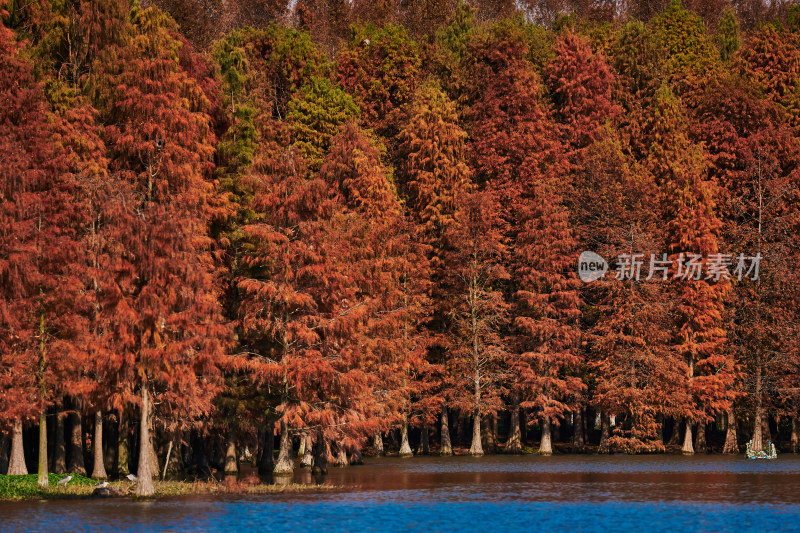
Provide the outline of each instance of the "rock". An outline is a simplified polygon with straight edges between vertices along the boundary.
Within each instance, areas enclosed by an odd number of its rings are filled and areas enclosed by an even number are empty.
[[[93,490],[92,496],[97,497],[121,497],[127,495],[126,491],[117,487],[109,486],[107,487],[99,487]]]

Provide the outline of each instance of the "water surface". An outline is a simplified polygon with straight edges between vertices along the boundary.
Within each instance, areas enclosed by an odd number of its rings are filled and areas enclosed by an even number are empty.
[[[366,465],[332,469],[323,484],[338,486],[333,490],[258,495],[173,498],[150,502],[115,500],[0,502],[0,531],[314,531],[548,531],[566,529],[577,531],[800,531],[800,458],[786,455],[774,461],[748,461],[744,457],[696,456],[592,456],[518,457],[492,456],[481,458],[366,458]],[[314,483],[307,471],[297,470],[294,481]]]

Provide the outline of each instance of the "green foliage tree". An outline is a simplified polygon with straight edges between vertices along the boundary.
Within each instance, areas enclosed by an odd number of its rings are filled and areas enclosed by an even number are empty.
[[[730,62],[741,45],[740,25],[735,13],[731,8],[727,8],[723,13],[715,35],[715,40],[720,52],[721,59],[725,62]]]
[[[392,134],[396,131],[396,126],[402,106],[411,99],[419,80],[421,63],[420,54],[417,43],[410,38],[402,27],[388,24],[380,28],[368,25],[355,28],[347,49],[342,51],[337,60],[337,73],[338,81],[357,101],[362,111],[365,124],[383,133]]]
[[[658,46],[665,51],[663,68],[664,74],[677,90],[684,91],[699,83],[696,79],[712,78],[720,72],[720,58],[719,53],[707,31],[700,16],[685,9],[679,0],[671,0],[663,12],[652,19],[648,25]]]
[[[311,170],[316,170],[320,167],[325,156],[330,148],[330,141],[345,123],[359,117],[359,109],[348,94],[325,78],[314,78],[300,88],[288,105],[288,119],[293,144],[307,160]]]

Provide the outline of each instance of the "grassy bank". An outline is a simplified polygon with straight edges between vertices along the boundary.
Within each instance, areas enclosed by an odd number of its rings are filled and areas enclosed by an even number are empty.
[[[51,473],[49,477],[49,489],[40,489],[37,482],[38,474],[20,475],[22,476],[0,475],[0,499],[25,499],[29,498],[56,497],[77,496],[90,494],[97,483],[95,480],[73,473],[73,477],[66,486],[57,486],[58,481],[65,476]]]
[[[38,476],[34,474],[19,476],[0,475],[0,500],[41,499],[63,499],[91,497],[98,481],[77,474],[65,485],[60,486],[56,483],[66,475],[50,474],[49,481],[50,486],[46,489],[40,489],[37,482]],[[264,494],[268,493],[331,489],[330,484],[325,486],[288,483],[267,484],[246,481],[220,482],[198,481],[193,482],[171,481],[154,481],[156,497],[217,494]],[[122,489],[129,497],[133,497],[134,483],[126,481],[109,482],[109,486]]]

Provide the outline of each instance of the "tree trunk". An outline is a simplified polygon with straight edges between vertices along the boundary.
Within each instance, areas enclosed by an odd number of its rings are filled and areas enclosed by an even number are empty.
[[[420,431],[420,445],[418,449],[417,453],[423,455],[429,455],[429,433],[427,425],[424,425]]]
[[[672,445],[676,446],[681,443],[680,436],[681,432],[680,429],[682,421],[681,419],[673,419],[673,426],[672,431],[668,445]]]
[[[158,456],[156,452],[155,443],[155,431],[151,426],[150,433],[150,437],[148,441],[149,447],[149,451],[148,455],[151,463],[150,470],[153,476],[157,476],[160,471]]]
[[[27,475],[28,473],[24,454],[22,421],[17,418],[14,422],[12,437],[11,451],[8,470],[8,475]]]
[[[177,431],[171,435],[165,460],[164,467],[162,471],[162,479],[166,478],[168,474],[177,474],[183,472],[184,468],[183,459],[183,454],[182,433]]]
[[[224,468],[224,475],[234,475],[238,474],[236,437],[235,432],[230,431],[227,441],[226,454]]]
[[[374,435],[373,446],[373,452],[376,456],[380,456],[384,454],[384,450],[383,439],[380,431],[376,431]]]
[[[472,323],[473,339],[473,361],[475,366],[473,379],[474,387],[474,399],[473,428],[472,441],[469,454],[473,456],[483,456],[484,454],[481,438],[481,397],[478,342],[475,313],[473,309]]]
[[[120,478],[124,477],[130,473],[130,435],[127,420],[123,418],[122,412],[120,411],[118,430],[117,455],[117,474]]]
[[[333,466],[340,467],[345,467],[349,465],[346,448],[341,444],[336,447],[338,448],[336,458]]]
[[[350,452],[348,459],[350,465],[363,465],[363,456],[360,448],[354,448],[351,454]]]
[[[511,411],[509,435],[504,449],[505,453],[514,454],[518,454],[522,452],[520,424],[520,409],[518,403],[514,400]]]
[[[270,418],[267,418],[263,438],[262,451],[259,463],[258,472],[260,476],[266,476],[272,473],[275,465],[274,452],[274,420]]]
[[[409,457],[413,455],[413,453],[410,447],[408,436],[408,426],[407,422],[404,422],[401,427],[401,444],[399,452],[400,457]]]
[[[796,416],[792,416],[791,423],[792,428],[790,442],[791,450],[793,454],[797,454],[800,443],[800,431],[798,427],[798,420]]]
[[[458,416],[455,425],[456,440],[457,444],[463,444],[470,442],[473,425],[473,421],[472,417],[461,412],[458,412]]]
[[[448,410],[446,404],[442,403],[441,424],[441,444],[440,455],[445,456],[451,456],[453,453],[450,437],[448,417]]]
[[[183,468],[182,462],[181,443],[181,437],[177,434],[173,434],[170,438],[167,447],[167,454],[164,458],[164,467],[161,471],[161,481],[167,479],[167,474],[170,473],[180,472]]]
[[[7,473],[9,460],[9,441],[8,437],[4,434],[0,433],[0,474],[4,475]]]
[[[74,412],[69,414],[70,422],[70,434],[68,454],[68,466],[67,470],[72,473],[76,473],[82,475],[86,475],[83,451],[83,441],[82,422],[80,413]]]
[[[306,452],[306,441],[304,437],[304,434],[300,434],[298,440],[298,450],[296,456],[298,459],[302,459]]]
[[[482,423],[482,441],[485,443],[484,450],[489,453],[496,453],[496,417],[493,413],[485,417]]]
[[[762,432],[763,428],[762,419],[762,406],[761,389],[762,369],[759,361],[756,366],[755,397],[755,416],[752,440],[751,441],[751,450],[755,452],[763,450],[763,445]]]
[[[686,455],[690,455],[694,454],[692,432],[691,420],[687,418],[685,422],[685,427],[684,440],[682,448],[682,454]]]
[[[254,453],[252,465],[250,465],[254,468],[258,468],[260,464],[261,460],[263,456],[265,436],[265,425],[257,428],[256,433],[255,453]]]
[[[117,443],[118,435],[118,428],[116,424],[116,418],[112,416],[104,418],[104,437],[103,441],[104,447],[104,464],[109,465],[112,469],[112,473],[117,460],[116,455],[118,451]]]
[[[327,457],[327,448],[323,432],[319,430],[315,439],[313,449],[314,463],[312,469],[312,473],[319,474],[327,474],[327,466],[328,462]]]
[[[191,442],[191,461],[198,473],[202,474],[211,473],[209,462],[206,438],[197,431],[192,431],[190,440]]]
[[[334,463],[335,462],[335,458],[333,454],[333,451],[332,442],[327,440],[325,442],[325,449],[327,462],[329,465]]]
[[[610,435],[610,422],[608,416],[604,411],[600,413],[601,421],[601,437],[598,450],[598,453],[603,454],[610,454],[610,447],[609,443]]]
[[[57,474],[62,474],[66,472],[66,440],[65,429],[66,415],[59,411],[56,415],[56,426],[54,447],[53,472]]]
[[[173,460],[173,449],[175,446],[174,439],[170,439],[168,445],[164,463],[164,467],[161,474],[161,479],[162,481],[166,478],[167,472],[170,467],[170,461]]]
[[[768,412],[764,412],[762,416],[762,442],[772,442],[773,438],[771,433],[770,422],[770,416]]]
[[[47,443],[47,431],[46,412],[42,411],[40,415],[39,424],[39,446],[38,469],[38,476],[37,483],[40,488],[47,488],[49,485],[48,464]]]
[[[470,455],[475,456],[483,456],[484,454],[481,438],[481,418],[480,411],[476,410],[473,421],[473,433],[471,446],[469,451]]]
[[[398,440],[399,433],[392,430],[389,430],[384,437],[384,446],[387,448],[393,448],[397,447],[399,449],[400,444]],[[388,441],[388,447],[387,444],[387,439]]]
[[[103,480],[107,479],[107,474],[104,463],[103,442],[103,418],[102,411],[98,410],[95,413],[95,426],[94,431],[93,454],[94,460],[92,478],[98,480]]]
[[[739,453],[738,446],[737,429],[735,416],[732,409],[728,409],[726,413],[726,436],[722,454],[735,454]]]
[[[542,421],[542,434],[539,451],[539,455],[552,455],[551,428],[551,423],[549,418],[545,417]]]
[[[574,429],[573,450],[575,452],[582,452],[585,447],[585,436],[583,428],[583,408],[579,407],[574,414],[573,425]]]
[[[498,431],[499,423],[499,416],[497,412],[496,412],[491,415],[490,420],[491,426],[491,432],[493,443],[492,453],[497,453],[500,446],[499,437],[499,429]]]
[[[274,475],[283,476],[287,476],[292,475],[294,467],[291,455],[291,439],[289,435],[289,431],[288,426],[284,419],[280,423],[281,433],[279,455],[278,459],[273,471]]]
[[[697,427],[697,434],[695,438],[695,451],[698,453],[707,453],[706,428],[706,421],[699,421]]]
[[[305,449],[304,454],[301,460],[301,466],[305,468],[312,468],[314,460],[313,451],[313,441],[310,433],[306,433],[303,437],[305,444]]]
[[[151,452],[152,447],[150,436],[150,401],[146,383],[141,386],[142,401],[140,423],[140,451],[137,472],[137,478],[135,494],[139,497],[149,497],[154,495],[155,491],[153,483],[152,461],[148,456]]]
[[[756,408],[752,440],[751,441],[751,451],[759,451],[763,450],[763,444],[762,433],[763,429],[762,418],[762,413],[761,409],[760,402],[758,402]]]

